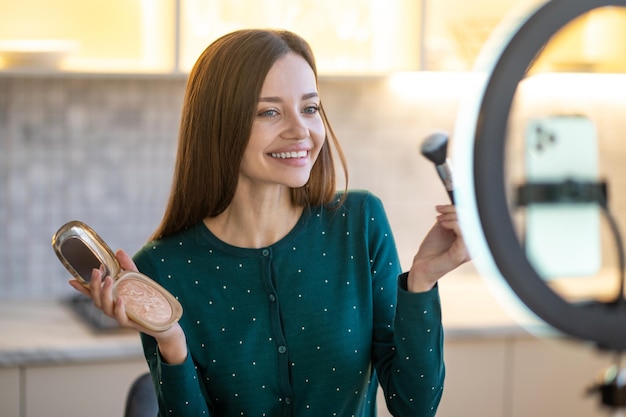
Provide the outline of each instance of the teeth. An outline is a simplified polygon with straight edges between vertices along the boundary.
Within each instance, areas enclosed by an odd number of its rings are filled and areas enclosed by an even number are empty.
[[[275,158],[285,159],[294,158],[301,158],[306,157],[307,153],[307,151],[301,151],[297,152],[292,152],[271,153],[271,156]]]

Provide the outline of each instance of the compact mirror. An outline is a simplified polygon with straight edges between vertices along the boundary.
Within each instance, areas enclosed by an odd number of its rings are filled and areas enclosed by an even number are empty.
[[[90,283],[91,276],[91,271],[102,263],[85,244],[83,241],[76,237],[71,237],[61,243],[60,251],[65,259],[67,259],[68,263],[85,282]]]
[[[60,228],[53,237],[52,242],[53,247],[56,254],[62,263],[70,273],[84,285],[88,287],[91,281],[91,275],[93,268],[98,269],[102,265],[105,269],[105,276],[110,275],[114,278],[119,272],[119,265],[113,253],[106,243],[97,235],[95,231],[85,224],[78,221],[71,221]]]
[[[158,331],[166,330],[179,320],[182,315],[182,306],[167,290],[148,277],[138,272],[122,270],[113,252],[102,238],[89,226],[79,221],[71,221],[62,226],[54,235],[52,239],[52,245],[57,257],[74,278],[87,288],[91,286],[91,276],[93,269],[104,267],[105,276],[111,276],[114,280],[113,293],[114,297],[121,296],[124,300],[128,318],[151,330]]]

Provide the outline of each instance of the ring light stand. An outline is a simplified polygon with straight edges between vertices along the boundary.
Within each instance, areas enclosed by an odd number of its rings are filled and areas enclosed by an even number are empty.
[[[553,327],[574,338],[593,342],[603,349],[621,352],[626,350],[626,308],[624,303],[600,304],[573,304],[563,299],[544,282],[530,262],[515,232],[507,201],[504,178],[505,142],[508,117],[517,86],[541,49],[558,30],[582,14],[597,8],[607,6],[626,6],[626,0],[552,0],[535,9],[523,22],[516,22],[516,27],[506,34],[507,39],[495,55],[488,42],[482,52],[496,57],[491,64],[475,101],[469,102],[461,108],[457,120],[454,148],[456,195],[459,217],[466,242],[481,275],[505,281],[509,288],[535,315]],[[602,404],[613,407],[626,407],[626,384],[624,372],[618,367],[607,370],[607,378],[597,388],[602,394]],[[493,35],[489,42],[498,39]]]

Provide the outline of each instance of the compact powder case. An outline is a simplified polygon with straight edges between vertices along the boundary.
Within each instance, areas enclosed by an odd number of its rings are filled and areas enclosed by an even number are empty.
[[[152,331],[163,331],[168,329],[178,321],[182,315],[182,306],[166,289],[145,275],[134,271],[122,270],[113,252],[101,237],[89,226],[79,221],[71,221],[62,226],[54,235],[52,239],[52,245],[55,252],[61,262],[65,267],[80,283],[89,288],[93,269],[99,269],[102,265],[105,271],[104,276],[110,275],[114,280],[113,297],[123,297],[128,317],[140,325]]]

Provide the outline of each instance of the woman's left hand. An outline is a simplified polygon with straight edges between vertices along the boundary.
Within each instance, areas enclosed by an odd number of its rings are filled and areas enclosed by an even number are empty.
[[[423,240],[417,253],[414,257],[411,269],[408,276],[408,291],[419,292],[427,291],[433,288],[439,278],[471,259],[462,237],[456,212],[456,207],[452,205],[437,205],[436,209],[439,214],[434,225]]]

